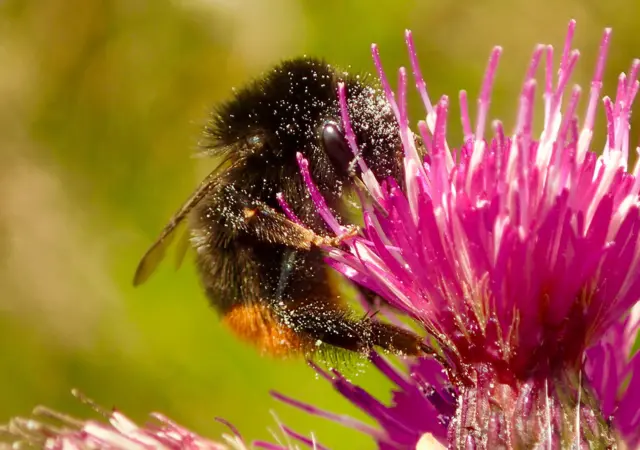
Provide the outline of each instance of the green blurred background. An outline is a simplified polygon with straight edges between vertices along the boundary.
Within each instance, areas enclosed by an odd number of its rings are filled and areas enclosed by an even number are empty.
[[[131,287],[132,274],[139,258],[167,220],[211,166],[208,161],[191,158],[209,107],[230,95],[231,90],[283,58],[301,54],[320,55],[341,66],[370,72],[369,43],[378,42],[388,71],[407,63],[403,40],[404,28],[413,29],[428,85],[435,98],[444,93],[455,99],[459,88],[467,88],[474,99],[491,45],[500,44],[505,48],[491,112],[511,127],[525,65],[535,42],[544,41],[560,47],[568,18],[578,19],[576,45],[583,53],[575,81],[588,82],[603,26],[615,27],[606,90],[612,96],[617,73],[626,69],[632,57],[640,55],[640,3],[635,0],[549,1],[384,1],[238,0],[60,0],[2,1],[0,11],[0,423],[42,404],[85,417],[91,413],[68,393],[74,386],[105,407],[115,406],[141,422],[150,411],[159,411],[213,439],[226,429],[212,419],[219,415],[234,423],[247,438],[267,438],[274,421],[268,411],[275,410],[281,420],[302,433],[314,432],[321,442],[339,449],[373,448],[372,442],[356,433],[273,402],[267,393],[271,388],[338,412],[360,415],[300,361],[276,361],[259,357],[251,348],[235,340],[221,325],[202,295],[190,263],[175,273],[169,264],[140,289]],[[387,400],[389,386],[375,370],[350,369],[350,377]],[[452,136],[460,136],[457,120],[451,120]]]

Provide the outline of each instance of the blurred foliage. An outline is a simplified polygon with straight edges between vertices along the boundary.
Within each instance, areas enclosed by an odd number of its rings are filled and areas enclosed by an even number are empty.
[[[369,44],[377,41],[389,73],[407,62],[402,30],[412,28],[429,87],[435,98],[444,93],[455,99],[459,88],[467,88],[474,99],[491,45],[500,44],[505,48],[491,112],[510,126],[527,60],[535,42],[550,42],[560,49],[568,18],[579,20],[575,46],[584,51],[575,80],[587,88],[603,26],[615,27],[608,67],[606,92],[613,96],[617,73],[627,68],[632,56],[640,56],[640,5],[636,0],[584,1],[467,1],[405,0],[387,4],[380,0],[339,1],[285,0],[4,0],[0,5],[0,397],[0,423],[41,403],[85,417],[89,412],[68,394],[74,386],[105,406],[115,406],[141,421],[154,409],[213,438],[225,429],[212,419],[219,415],[234,423],[248,438],[268,438],[274,422],[268,411],[274,409],[283,421],[302,433],[315,432],[321,442],[339,449],[372,448],[371,442],[353,432],[277,404],[268,396],[270,388],[335,411],[359,415],[300,361],[278,361],[262,358],[223,329],[202,294],[189,264],[176,273],[164,267],[151,282],[134,291],[130,282],[137,260],[169,217],[210,167],[210,162],[190,158],[210,106],[230,95],[231,89],[285,57],[301,54],[320,55],[337,64],[358,71],[371,71]],[[375,371],[356,366],[348,372],[387,401],[389,385]],[[460,137],[459,125],[451,120],[452,137]]]

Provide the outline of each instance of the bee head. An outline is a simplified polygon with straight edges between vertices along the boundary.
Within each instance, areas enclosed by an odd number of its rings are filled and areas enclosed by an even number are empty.
[[[264,169],[256,171],[263,174],[265,185],[274,185],[276,181],[288,178],[300,179],[296,160],[298,151],[309,161],[313,178],[324,193],[339,195],[344,184],[349,182],[350,168],[358,167],[353,162],[356,155],[346,141],[341,118],[337,92],[338,81],[345,81],[350,120],[358,145],[357,156],[362,158],[378,177],[384,179],[398,174],[397,153],[399,146],[398,131],[390,109],[380,93],[361,79],[341,72],[320,60],[309,58],[299,58],[284,62],[237,92],[232,100],[221,105],[204,131],[207,138],[205,146],[214,157],[216,153],[233,152],[233,157],[244,159],[248,165]]]

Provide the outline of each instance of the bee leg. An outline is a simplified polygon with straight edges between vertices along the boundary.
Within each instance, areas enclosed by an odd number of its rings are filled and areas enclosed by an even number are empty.
[[[352,236],[358,232],[357,228],[349,228],[345,236],[322,236],[309,229],[290,220],[286,215],[262,202],[251,197],[233,185],[226,185],[210,203],[202,208],[200,215],[202,223],[206,224],[212,221],[221,225],[224,231],[225,239],[230,240],[238,238],[242,235],[250,235],[265,243],[284,245],[295,249],[308,250],[320,246],[339,246],[345,237]],[[219,207],[224,204],[224,208]]]
[[[422,338],[415,334],[402,328],[370,318],[359,320],[350,316],[348,312],[334,306],[320,305],[310,303],[305,305],[293,306],[289,305],[288,308],[278,308],[278,314],[281,321],[298,333],[302,333],[315,341],[317,346],[323,343],[348,350],[359,352],[367,352],[376,346],[395,353],[410,355],[417,355],[428,353]]]
[[[389,323],[383,322],[373,319],[365,319],[369,324],[372,342],[376,345],[395,353],[400,353],[406,355],[418,356],[428,354],[433,355],[435,353],[431,346],[425,342],[425,339],[406,329]]]
[[[254,233],[260,240],[275,244],[283,244],[291,247],[305,250],[309,250],[314,247],[319,247],[323,246],[336,247],[340,246],[346,238],[355,236],[360,230],[357,226],[351,225],[347,226],[345,232],[339,236],[322,236],[317,234],[313,231],[288,219],[285,215],[271,208],[263,204],[247,208],[243,211],[246,221],[246,230]]]

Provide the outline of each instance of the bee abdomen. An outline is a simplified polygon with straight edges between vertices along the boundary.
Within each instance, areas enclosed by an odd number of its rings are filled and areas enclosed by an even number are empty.
[[[312,341],[304,335],[297,333],[289,327],[279,322],[270,307],[262,303],[251,303],[234,305],[224,316],[223,321],[240,338],[254,345],[260,353],[276,357],[285,357],[308,352],[312,346]]]

